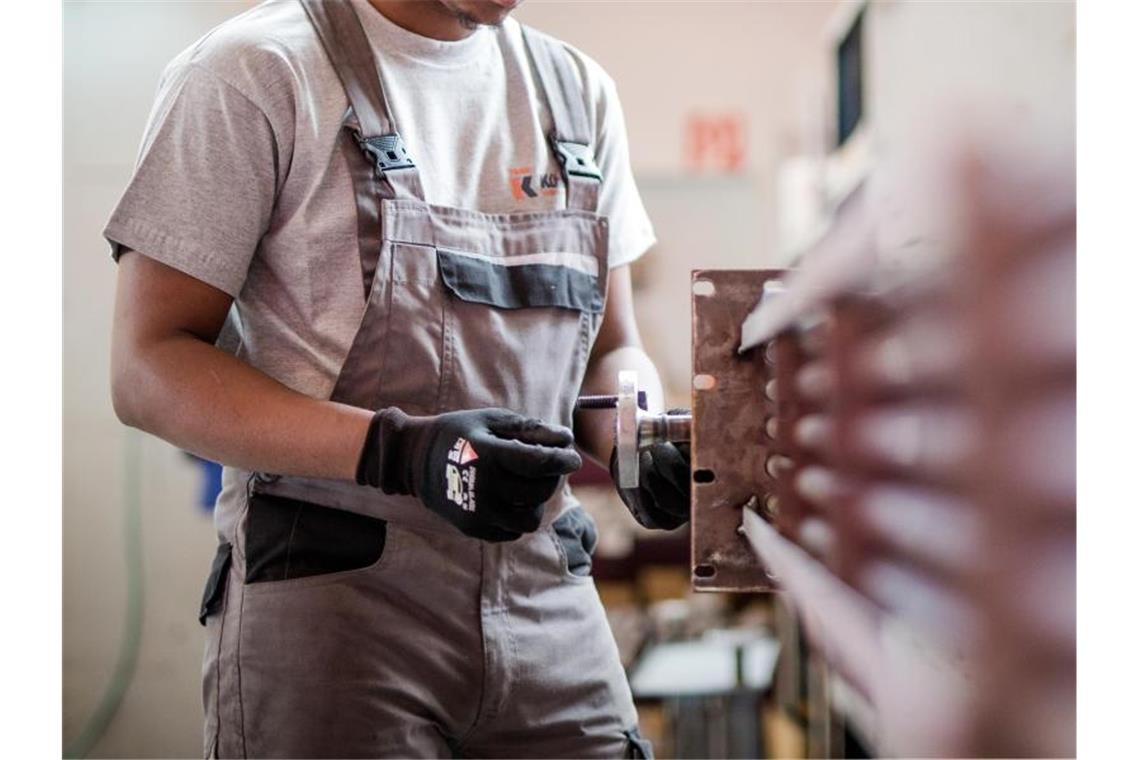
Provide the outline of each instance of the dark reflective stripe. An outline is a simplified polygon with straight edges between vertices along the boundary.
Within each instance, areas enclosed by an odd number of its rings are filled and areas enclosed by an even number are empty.
[[[598,286],[598,278],[569,267],[551,264],[532,264],[505,266],[447,251],[439,250],[437,254],[440,271],[445,286],[457,297],[463,300],[509,309],[533,307],[556,307],[601,314],[603,308],[603,298]]]

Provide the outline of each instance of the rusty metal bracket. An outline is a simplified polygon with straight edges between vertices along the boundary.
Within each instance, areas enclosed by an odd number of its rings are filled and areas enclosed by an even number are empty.
[[[776,486],[766,467],[771,441],[766,430],[766,420],[775,413],[775,401],[767,396],[773,374],[762,349],[739,353],[742,323],[760,299],[765,283],[786,274],[781,270],[697,270],[692,273],[692,456],[693,478],[692,503],[692,587],[699,591],[755,592],[773,590],[773,583],[740,532],[743,506],[755,497],[762,509]]]

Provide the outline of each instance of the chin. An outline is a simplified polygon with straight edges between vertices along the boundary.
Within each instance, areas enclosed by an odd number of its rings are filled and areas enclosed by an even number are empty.
[[[465,21],[480,25],[496,26],[502,23],[510,14],[513,10],[521,4],[522,0],[444,0],[444,4],[453,12]]]

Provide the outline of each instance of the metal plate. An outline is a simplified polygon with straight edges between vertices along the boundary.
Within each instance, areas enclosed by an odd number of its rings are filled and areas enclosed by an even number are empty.
[[[692,587],[699,591],[754,592],[772,590],[772,583],[739,530],[743,506],[755,496],[762,505],[775,486],[765,467],[770,442],[765,433],[765,419],[775,412],[775,404],[764,395],[771,368],[765,364],[763,346],[738,355],[742,323],[759,299],[765,282],[785,275],[783,270],[697,270],[692,273],[692,406],[693,412],[692,457],[694,481],[692,495]]]

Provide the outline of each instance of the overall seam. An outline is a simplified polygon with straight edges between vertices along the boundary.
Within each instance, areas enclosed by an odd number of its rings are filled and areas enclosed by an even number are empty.
[[[486,638],[486,623],[483,606],[483,589],[486,579],[487,556],[486,558],[487,547],[484,543],[480,548],[480,584],[479,637],[483,664],[478,699],[474,717],[469,727],[456,742],[456,750],[460,751],[465,743],[480,725],[485,717],[484,713],[487,701],[487,682],[490,669],[490,658]],[[485,611],[493,615],[493,608]]]
[[[238,627],[235,642],[234,666],[236,677],[236,685],[238,709],[238,734],[241,739],[242,757],[248,757],[248,753],[244,720],[244,699],[241,672],[241,648],[245,597],[243,584],[240,602],[238,608]],[[250,494],[253,484],[252,474],[246,488],[247,499],[244,519],[248,520],[248,514],[250,507]],[[243,561],[245,558],[245,550],[242,546]]]
[[[215,727],[212,739],[212,749],[207,751],[207,755],[217,755],[221,732],[222,710],[222,690],[221,686],[222,672],[222,647],[224,639],[226,614],[230,603],[232,564],[227,568],[226,586],[223,596],[222,606],[218,622],[217,645],[217,653],[214,665],[215,673],[215,702],[214,707]]]
[[[443,326],[441,345],[440,377],[437,392],[437,396],[434,408],[438,411],[449,409],[450,379],[454,353],[454,337],[453,314],[450,295],[445,292],[442,300]]]
[[[478,727],[481,727],[495,720],[501,711],[501,699],[491,699],[488,694],[490,690],[487,685],[491,675],[486,656],[482,692],[480,703],[480,712],[470,731],[465,735],[464,739]],[[510,650],[510,655],[517,660],[517,648],[510,630],[506,608],[501,607],[491,611],[489,617],[496,617],[500,620],[504,634]],[[500,671],[508,670],[508,663],[504,661],[500,665]],[[487,652],[486,636],[484,632],[484,651]],[[500,680],[505,679],[505,673]]]
[[[244,614],[244,589],[238,611],[238,627],[235,650],[235,664],[239,718],[239,733],[241,740],[243,757],[248,757],[248,751],[246,743],[246,736],[244,718],[244,698],[242,685],[241,660],[241,642]]]
[[[578,363],[588,362],[593,320],[592,315],[586,312],[582,312],[580,317],[579,336],[579,341],[580,345]]]
[[[517,663],[522,661],[519,655],[518,643],[510,621],[509,605],[504,601],[502,612],[503,625],[511,655],[510,662]],[[507,578],[514,576],[515,571],[515,556],[513,552],[507,552]],[[511,677],[509,673],[510,665],[505,662],[503,670],[508,672],[504,673],[504,681],[508,681]],[[496,704],[496,717],[500,709],[501,701]]]
[[[385,285],[385,307],[383,315],[384,325],[382,338],[378,348],[378,353],[380,357],[384,357],[389,344],[391,328],[394,290],[393,283],[396,250],[394,246],[389,246],[390,251],[388,265],[389,263],[388,281]],[[380,367],[377,373],[378,388],[373,398],[374,402],[371,406],[376,408],[385,391],[383,382],[385,370],[389,368],[389,363],[386,359],[382,358]]]
[[[408,216],[431,219],[433,229],[438,218],[465,226],[485,229],[498,227],[505,224],[514,229],[528,229],[545,224],[553,216],[576,219],[586,222],[595,222],[600,216],[597,212],[581,208],[563,207],[537,211],[490,213],[430,203],[416,199],[385,199],[382,204],[388,205],[400,212],[399,216]],[[390,239],[394,242],[416,242],[404,241],[394,235]]]

